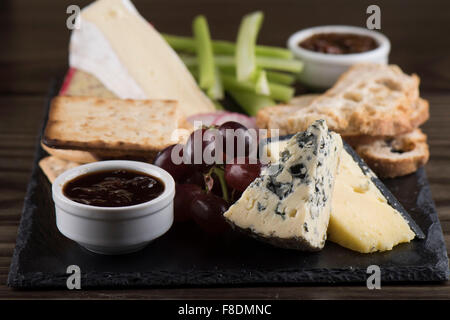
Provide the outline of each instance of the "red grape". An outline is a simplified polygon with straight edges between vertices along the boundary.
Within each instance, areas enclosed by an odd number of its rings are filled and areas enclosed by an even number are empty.
[[[262,166],[259,161],[255,164],[250,164],[248,158],[243,159],[244,164],[232,163],[234,164],[226,164],[225,169],[225,178],[227,185],[231,187],[236,190],[243,192],[247,188],[250,183],[260,176]]]
[[[182,183],[185,184],[192,184],[200,186],[202,188],[206,187],[205,186],[205,179],[202,173],[198,171],[193,171],[185,177]]]
[[[225,151],[223,154],[224,158],[222,159],[226,161],[226,156],[228,156],[228,163],[232,159],[239,157],[244,157],[249,156],[251,148],[253,147],[253,138],[247,128],[241,124],[237,122],[230,121],[226,122],[219,126],[219,130],[224,138],[223,143],[223,148]],[[226,147],[227,143],[231,143],[230,139],[234,139],[234,149],[228,150]],[[241,145],[245,148],[238,149],[238,145]]]
[[[190,205],[193,199],[198,195],[203,193],[202,189],[198,185],[190,184],[176,184],[176,191],[174,201],[174,218],[175,222],[181,222],[186,221],[191,219],[192,217],[190,210]]]
[[[219,234],[227,231],[229,227],[224,218],[223,213],[228,209],[228,205],[226,201],[219,197],[211,193],[203,193],[196,196],[191,203],[190,207],[190,211],[192,216],[194,220],[202,229],[211,234]]]
[[[212,180],[213,178],[213,183],[211,191],[214,194],[222,198],[224,197],[223,191],[222,188],[220,181],[220,179],[217,174],[213,172],[211,175]],[[231,187],[230,188],[227,184],[226,188],[227,187],[228,194],[229,196],[232,190]],[[225,183],[226,185],[226,180]]]
[[[204,128],[206,127],[196,130],[191,134],[186,143],[185,150],[185,161],[189,161],[196,169],[203,172],[210,168],[214,163],[214,159],[209,159],[212,161],[205,161],[204,154],[212,155],[210,156],[215,157],[215,141],[216,137],[221,137],[220,132],[213,128]],[[208,150],[205,152],[206,148]]]
[[[183,155],[182,145],[172,145],[167,147],[158,153],[154,161],[154,165],[162,168],[171,174],[175,181],[179,182],[191,172],[192,172],[192,168],[190,165],[182,163],[176,165],[172,160],[172,150],[177,146],[179,146],[181,150],[178,156],[182,159]]]

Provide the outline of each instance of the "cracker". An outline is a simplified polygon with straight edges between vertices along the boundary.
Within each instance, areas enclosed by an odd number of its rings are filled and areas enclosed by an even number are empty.
[[[41,142],[41,147],[50,155],[60,159],[74,162],[81,163],[81,164],[94,162],[100,160],[99,157],[90,152],[78,150],[63,149],[59,149],[51,148],[47,146]]]
[[[72,168],[79,166],[81,164],[71,161],[63,160],[53,156],[49,156],[44,158],[39,161],[39,165],[40,167],[51,183],[53,183],[58,176],[64,172]]]
[[[186,123],[176,101],[164,100],[131,100],[111,99],[88,97],[78,97],[60,96],[53,99],[46,128],[44,134],[43,143],[50,148],[88,151],[99,157],[114,158],[118,157],[141,158],[151,159],[161,150],[170,145],[181,142],[181,138],[173,134]]]

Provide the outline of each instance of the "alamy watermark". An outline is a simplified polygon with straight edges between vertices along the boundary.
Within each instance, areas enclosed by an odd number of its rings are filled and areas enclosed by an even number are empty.
[[[75,265],[71,265],[67,267],[66,272],[69,276],[66,281],[66,285],[69,290],[73,290],[75,289],[80,290],[81,288],[81,270],[79,266]]]
[[[69,30],[80,29],[81,27],[81,20],[79,19],[79,15],[81,10],[79,6],[77,5],[69,5],[66,10],[66,13],[71,15],[69,15],[66,20],[66,25]]]
[[[381,289],[381,270],[379,266],[377,265],[371,265],[367,267],[367,271],[366,271],[370,276],[367,278],[366,283],[368,289],[370,290],[377,289],[377,290]]]
[[[366,12],[366,13],[371,15],[366,19],[366,25],[367,29],[372,30],[376,29],[379,30],[381,29],[381,10],[379,6],[377,5],[371,5],[367,7]]]

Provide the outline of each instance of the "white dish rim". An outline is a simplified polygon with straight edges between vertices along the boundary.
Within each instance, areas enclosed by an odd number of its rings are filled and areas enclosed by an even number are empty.
[[[54,201],[56,206],[64,206],[64,210],[81,217],[105,220],[128,219],[135,218],[155,213],[170,204],[174,197],[175,193],[175,181],[169,173],[160,167],[145,162],[126,160],[105,160],[86,164],[70,169],[59,175],[52,185],[52,192]],[[87,205],[73,201],[64,195],[63,188],[66,183],[84,174],[115,169],[126,169],[145,173],[159,178],[164,184],[164,192],[156,198],[146,202],[130,206],[112,207],[103,207]]]
[[[300,30],[291,35],[288,40],[287,43],[288,48],[298,57],[325,63],[345,64],[368,61],[375,57],[389,54],[391,46],[389,39],[383,34],[379,32],[355,26],[339,25],[327,25],[325,26],[316,26]],[[376,49],[360,53],[346,54],[330,54],[317,52],[301,48],[298,44],[303,40],[317,33],[351,33],[369,36],[375,39],[379,45]]]

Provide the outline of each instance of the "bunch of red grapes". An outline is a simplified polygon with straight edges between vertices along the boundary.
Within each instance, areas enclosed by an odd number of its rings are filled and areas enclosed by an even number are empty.
[[[250,161],[251,150],[257,145],[254,136],[250,134],[246,127],[237,122],[229,121],[219,126],[203,127],[194,131],[189,137],[185,145],[172,145],[163,150],[156,156],[154,164],[164,169],[170,173],[176,182],[176,193],[174,203],[175,222],[184,222],[192,219],[204,230],[209,233],[218,234],[226,231],[228,226],[223,217],[223,213],[238,199],[249,184],[259,176],[262,168],[261,163],[255,159]],[[207,163],[203,160],[199,163],[194,163],[194,148],[201,147],[201,154],[208,148],[208,152],[221,162]],[[179,156],[186,160],[178,164],[173,161],[172,154],[175,147],[180,151]],[[234,139],[233,150],[226,150],[227,139]],[[215,130],[213,135],[207,134]],[[238,148],[239,144],[245,148]],[[220,143],[217,139],[221,139]]]

